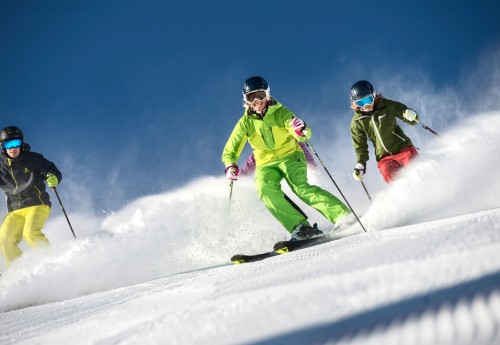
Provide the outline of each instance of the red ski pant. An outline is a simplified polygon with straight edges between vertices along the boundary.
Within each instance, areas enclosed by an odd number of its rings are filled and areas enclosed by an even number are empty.
[[[385,181],[385,182],[389,183],[393,181],[399,170],[404,166],[408,165],[412,160],[418,156],[418,153],[414,146],[404,147],[398,154],[384,157],[378,163],[378,167]]]

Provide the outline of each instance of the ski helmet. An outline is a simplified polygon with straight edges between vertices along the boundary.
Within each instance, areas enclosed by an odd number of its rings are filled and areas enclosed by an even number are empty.
[[[353,84],[350,90],[351,101],[355,101],[361,99],[369,95],[373,95],[374,94],[374,90],[373,85],[369,82],[365,80],[360,80]]]
[[[259,76],[256,76],[246,79],[243,85],[243,94],[247,94],[251,92],[261,90],[265,90],[269,88],[267,81],[263,78]]]
[[[266,93],[266,97],[269,101],[270,99],[270,88],[266,80],[263,78],[259,76],[254,76],[245,80],[243,84],[242,92],[243,94],[244,102],[246,102],[246,100],[245,95],[256,91],[265,91]]]
[[[13,126],[9,126],[1,130],[0,135],[0,143],[2,143],[15,139],[19,139],[23,142],[24,138],[22,131],[17,127]]]

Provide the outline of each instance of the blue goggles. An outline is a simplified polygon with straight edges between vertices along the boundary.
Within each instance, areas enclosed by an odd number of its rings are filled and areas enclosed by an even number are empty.
[[[372,104],[375,98],[373,94],[371,94],[369,95],[364,97],[364,98],[354,101],[357,106],[362,107],[366,105]]]
[[[14,140],[10,140],[3,143],[3,148],[6,149],[18,148],[21,147],[22,143],[22,140],[20,139],[12,139]]]

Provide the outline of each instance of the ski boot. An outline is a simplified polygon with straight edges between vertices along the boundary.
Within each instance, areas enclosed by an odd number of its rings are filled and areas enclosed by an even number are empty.
[[[319,236],[319,235],[323,234],[323,232],[317,228],[317,224],[315,223],[312,227],[308,224],[307,223],[303,223],[298,225],[297,225],[292,232],[291,235],[292,236],[291,241],[294,241],[306,239],[313,237]]]

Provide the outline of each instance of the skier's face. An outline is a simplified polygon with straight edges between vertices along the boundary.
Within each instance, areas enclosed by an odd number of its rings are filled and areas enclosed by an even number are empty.
[[[366,96],[353,102],[355,105],[355,106],[359,107],[361,111],[366,112],[372,111],[374,107],[374,105],[375,95],[371,94],[370,94]]]
[[[6,149],[7,155],[11,158],[13,159],[18,157],[20,155],[21,149],[22,148],[18,147],[16,148]]]
[[[252,103],[250,104],[250,108],[257,113],[260,113],[266,108],[267,104],[267,100],[265,99],[261,100],[256,100]]]
[[[252,92],[245,95],[245,101],[248,106],[254,111],[258,113],[262,112],[266,107],[267,105],[267,94],[265,90],[259,90]]]
[[[363,105],[365,106],[361,107],[361,111],[365,112],[369,112],[373,110],[374,106],[374,103],[370,103],[372,104]]]
[[[10,158],[17,158],[19,155],[21,151],[22,141],[22,139],[18,138],[14,138],[16,139],[9,140],[2,142],[2,146],[7,154]]]

